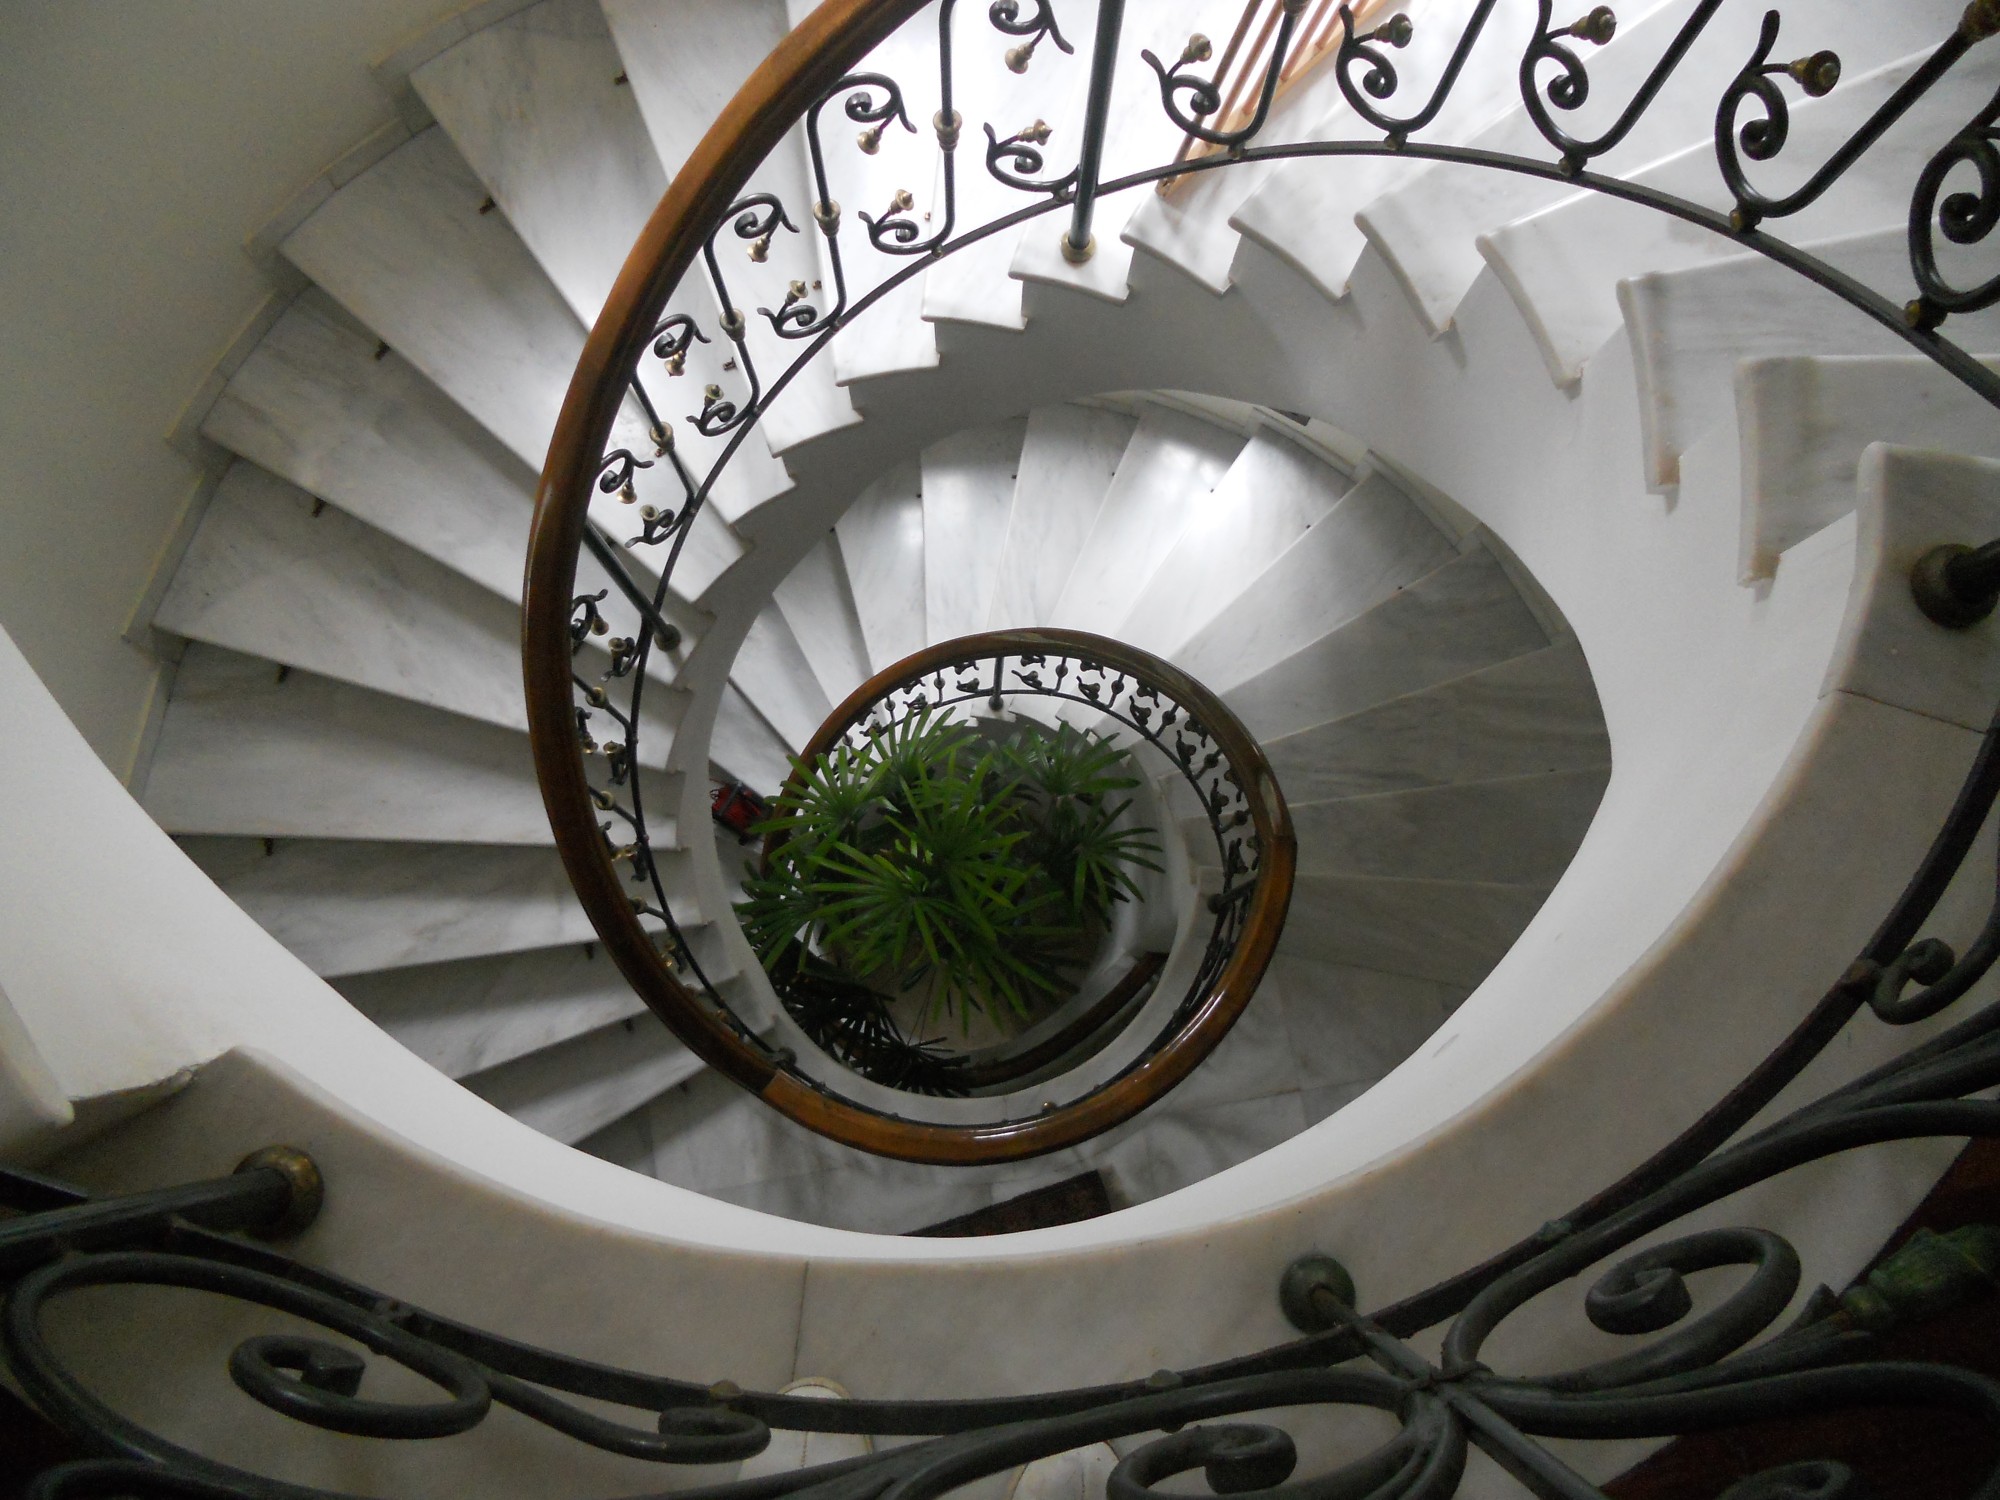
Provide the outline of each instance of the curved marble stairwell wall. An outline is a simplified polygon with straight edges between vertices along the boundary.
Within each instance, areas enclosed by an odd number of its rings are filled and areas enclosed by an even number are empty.
[[[299,1139],[323,1157],[339,1190],[299,1250],[425,1304],[599,1358],[774,1386],[810,1374],[883,1395],[1046,1388],[1250,1350],[1285,1336],[1271,1290],[1280,1267],[1311,1245],[1340,1254],[1373,1304],[1424,1285],[1535,1228],[1684,1126],[1787,1030],[1867,934],[1941,818],[2000,685],[1991,626],[1949,637],[1915,617],[1902,580],[1916,551],[2000,527],[2000,481],[1988,461],[1868,446],[1885,437],[1975,454],[1992,441],[1990,417],[1910,409],[1897,365],[1828,367],[1823,405],[1740,371],[1735,403],[1683,436],[1669,498],[1649,457],[1645,337],[1612,317],[1560,384],[1542,377],[1556,305],[1545,281],[1480,265],[1458,288],[1444,333],[1374,244],[1327,265],[1323,232],[1422,176],[1343,182],[1337,163],[1286,169],[1228,212],[1239,229],[1222,290],[1152,248],[1076,278],[1023,258],[1022,327],[937,323],[936,364],[859,381],[850,396],[866,420],[789,447],[790,489],[729,508],[738,555],[718,535],[699,642],[686,660],[676,744],[708,746],[730,700],[727,672],[768,598],[884,461],[1027,407],[1115,390],[1184,389],[1308,413],[1356,435],[1413,480],[1453,497],[1521,559],[1569,620],[1599,689],[1615,771],[1576,859],[1504,960],[1418,1054],[1334,1117],[1226,1172],[1128,1211],[999,1245],[886,1239],[775,1221],[595,1162],[504,1119],[389,1042],[203,881],[119,793],[11,661],[23,721],[9,742],[8,848],[37,850],[34,870],[9,861],[9,894],[26,927],[8,995],[68,1097],[97,1100],[208,1063],[168,1104],[60,1166],[96,1185],[145,1185],[217,1171],[268,1139]],[[287,1472],[362,1488],[427,1478],[522,1494],[545,1482],[645,1485],[657,1476],[511,1428],[424,1452],[372,1453],[243,1421],[218,1392],[178,1378],[183,1360],[106,1320],[75,1330],[114,1399],[184,1439],[228,1455],[287,1443]],[[1842,1283],[1919,1195],[1951,1144],[1870,1151],[1796,1175],[1726,1212],[1785,1232],[1806,1254],[1806,1282]],[[1953,19],[1926,5],[1824,7],[1855,59],[1894,60]],[[1684,261],[1655,227],[1560,291],[1582,307],[1618,306],[1618,280]],[[1595,1357],[1596,1337],[1555,1308],[1510,1327],[1502,1357],[1543,1365]],[[1766,455],[1834,417],[1797,492],[1772,491]],[[118,930],[82,952],[62,935],[100,902],[107,859],[122,878]],[[1863,1027],[1802,1086],[1854,1073],[1910,1038]],[[1768,583],[1740,586],[1745,533],[1784,543]],[[715,910],[722,869],[698,840],[690,851],[696,900]],[[1976,878],[1954,893],[1936,931],[1962,940],[1977,906]],[[1470,233],[1496,242],[1521,211],[1503,203]],[[702,787],[683,776],[680,826],[699,826]],[[1335,1434],[1308,1422],[1307,1462]]]

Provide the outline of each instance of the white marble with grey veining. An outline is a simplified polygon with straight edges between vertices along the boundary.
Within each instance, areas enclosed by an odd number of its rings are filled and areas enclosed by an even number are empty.
[[[594,941],[515,953],[477,957],[348,976],[334,985],[349,1001],[404,1046],[453,1078],[480,1072],[645,1012],[645,1005]]]
[[[1601,709],[1580,649],[1572,638],[1320,725],[1262,741],[1264,752],[1289,802],[1304,803],[1543,772],[1602,768],[1610,764],[1610,747]]]
[[[1331,513],[1270,565],[1204,631],[1174,656],[1177,663],[1214,691],[1226,691],[1358,617],[1457,555],[1452,544],[1386,475],[1369,476],[1345,496]]]
[[[590,940],[595,935],[554,850],[545,848],[340,841],[189,837],[179,840],[186,853],[246,912],[314,971],[328,977]]]
[[[1616,291],[1632,347],[1638,380],[1643,454],[1648,485],[1660,490],[1678,484],[1680,455],[1706,431],[1735,415],[1732,373],[1742,359],[1776,356],[1896,355],[1909,347],[1898,336],[1762,255],[1747,254],[1679,270],[1647,273],[1620,283]],[[1894,289],[1908,283],[1910,250],[1906,225],[1804,247],[1868,287]],[[1953,318],[1949,332],[1961,348],[1976,353],[2000,353],[2000,315],[1990,310]],[[1855,431],[1857,438],[1872,424],[1864,420]]]
[[[1547,898],[1547,890],[1526,886],[1458,881],[1301,874],[1296,881],[1285,936],[1286,951],[1336,964],[1432,979],[1470,989],[1484,979]]]
[[[553,841],[526,737],[519,732],[198,642],[189,645],[179,666],[142,797],[146,810],[171,833],[546,845]],[[656,844],[673,843],[671,783],[661,774],[648,773],[648,805],[668,811],[651,821]]]
[[[624,1019],[462,1080],[467,1088],[530,1127],[565,1143],[577,1143],[704,1069],[704,1064],[651,1014]]]
[[[1206,502],[1199,506],[1113,635],[1146,651],[1169,656],[1198,633],[1274,561],[1331,512],[1353,482],[1323,459],[1268,429],[1254,434]]]
[[[729,100],[791,28],[782,0],[734,0],[723,6],[700,0],[599,0],[636,102],[667,178],[676,174]]]
[[[836,524],[839,545],[872,671],[879,672],[925,644],[925,547],[921,473],[913,459],[890,470],[863,492]]]
[[[628,86],[618,81],[625,70],[597,0],[545,0],[472,34],[412,72],[409,80],[580,320],[594,322],[629,251],[668,184]]]
[[[1047,624],[1138,424],[1136,419],[1120,412],[1066,403],[1036,407],[1028,416],[1004,545],[1001,551],[985,628],[1002,630]]]
[[[1552,378],[1565,385],[1580,378],[1584,363],[1620,326],[1617,285],[1621,279],[1710,263],[1742,253],[1732,241],[1685,226],[1638,205],[1585,191],[1559,204],[1478,238],[1479,249],[1514,299],[1536,339]],[[1784,237],[1794,244],[1908,223],[1910,186],[1937,148],[1986,104],[1992,81],[1976,70],[1954,70],[1947,73],[1847,171],[1834,191],[1784,221]],[[1842,81],[1830,95],[1792,104],[1785,160],[1825,162],[1930,54],[1927,48],[1903,60]],[[1702,139],[1628,179],[1640,187],[1726,206],[1709,132]],[[1898,28],[1909,25],[1899,11]]]
[[[518,598],[536,475],[393,350],[377,358],[378,340],[320,290],[310,287],[286,311],[230,379],[202,424],[204,435],[509,599]]]
[[[866,646],[836,534],[830,530],[775,588],[773,598],[812,668],[829,703],[838,704],[871,675]]]
[[[1896,357],[1780,357],[1744,360],[1736,366],[1735,391],[1743,485],[1741,566],[1744,581],[1772,577],[1785,551],[1855,509],[1860,456],[1871,442],[2000,458],[2000,438],[1990,406],[1930,360],[1912,355]]]
[[[1332,802],[1304,803],[1289,798],[1298,841],[1298,867],[1302,872],[1424,880],[1456,880],[1550,888],[1567,867],[1591,822],[1608,777],[1608,769],[1594,768],[1370,794]]]
[[[1387,1074],[1442,1025],[1466,994],[1464,987],[1430,979],[1338,965],[1280,952],[1270,971],[1281,987],[1283,1018],[1300,1087],[1309,1090],[1348,1084],[1370,1084]]]
[[[1493,554],[1481,546],[1449,560],[1225,692],[1225,700],[1260,740],[1269,742],[1545,647],[1548,637]]]
[[[984,630],[1006,538],[1026,430],[1026,419],[1018,419],[962,432],[927,447],[921,457],[926,635],[929,644]]]
[[[731,666],[730,680],[794,751],[802,750],[833,707],[777,603],[768,600],[753,622]]]
[[[1152,574],[1199,511],[1212,503],[1212,494],[1246,443],[1241,434],[1164,406],[1147,408],[1143,413],[1048,622],[1060,627],[1112,634],[1146,586]]]

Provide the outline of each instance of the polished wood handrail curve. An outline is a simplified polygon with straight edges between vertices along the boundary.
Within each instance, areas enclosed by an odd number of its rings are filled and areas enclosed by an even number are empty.
[[[645,928],[605,843],[577,737],[570,617],[592,490],[628,383],[668,298],[755,170],[809,108],[886,37],[924,8],[924,0],[826,0],[754,73],[678,173],[641,235],[587,341],[561,410],[536,498],[523,603],[523,660],[530,735],[540,787],[565,869],[608,953],[641,998],[703,1061],[806,1128],[872,1153],[935,1164],[973,1164],[1018,1159],[1072,1146],[1133,1116],[1186,1078],[1242,1013],[1275,948],[1292,885],[1295,852],[1288,812],[1260,749],[1210,693],[1172,668],[1174,696],[1201,714],[1227,752],[1251,807],[1263,859],[1232,957],[1166,1044],[1121,1076],[1083,1098],[1028,1119],[981,1125],[949,1125],[907,1120],[853,1104],[792,1070],[780,1054],[738,1026],[717,1001],[681,981]],[[1087,637],[1099,658],[1112,666],[1144,656],[1114,641]],[[1017,650],[1060,646],[1049,633],[1006,632]],[[930,649],[949,660],[954,642]]]

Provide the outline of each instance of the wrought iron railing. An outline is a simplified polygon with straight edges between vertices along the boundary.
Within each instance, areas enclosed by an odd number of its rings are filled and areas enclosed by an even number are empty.
[[[1206,936],[1178,1003],[1160,1020],[1157,1032],[1114,1076],[1058,1103],[1059,1083],[1045,1081],[1023,1119],[999,1127],[960,1126],[948,1147],[962,1160],[993,1135],[1007,1155],[1024,1154],[1106,1129],[1144,1108],[1206,1058],[1248,1004],[1273,953],[1291,894],[1296,845],[1281,791],[1254,739],[1220,700],[1170,663],[1121,642],[1077,631],[1024,630],[985,633],[938,643],[894,664],[861,686],[831,714],[800,755],[800,768],[812,768],[839,745],[863,749],[871,737],[921,714],[992,715],[1064,708],[1099,718],[1101,730],[1156,753],[1151,769],[1178,773],[1207,826],[1220,886],[1205,897]],[[886,1083],[870,1063],[884,1065],[900,1087],[933,1094],[963,1094],[976,1085],[988,1092],[1062,1055],[1043,1047],[1006,1058],[939,1057],[913,1044],[886,1058],[879,1043],[869,1059],[838,1059]],[[881,1153],[918,1159],[941,1148],[932,1132],[874,1111],[858,1112],[849,1130]],[[836,1109],[846,1102],[821,1073],[822,1090]],[[807,1013],[779,984],[779,993],[797,1018]],[[1100,1016],[1108,1024],[1128,1005]],[[1079,1046],[1089,1033],[1065,1034]]]

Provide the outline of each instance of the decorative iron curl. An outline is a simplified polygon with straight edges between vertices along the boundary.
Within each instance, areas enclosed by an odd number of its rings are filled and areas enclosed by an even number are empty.
[[[1336,78],[1345,99],[1364,119],[1398,143],[1430,124],[1447,100],[1497,1],[1478,0],[1445,68],[1426,103],[1412,115],[1394,118],[1377,108],[1377,102],[1393,98],[1401,84],[1395,65],[1376,43],[1401,49],[1413,38],[1414,28],[1407,15],[1399,14],[1365,34],[1356,34],[1352,5],[1343,3],[1338,12],[1343,32],[1334,63]],[[1355,69],[1365,63],[1367,71],[1356,80]]]
[[[1067,201],[1073,194],[1080,173],[1075,167],[1059,178],[1042,180],[1037,177],[1046,166],[1043,148],[1054,132],[1045,121],[1038,119],[1027,127],[1001,139],[990,122],[983,126],[988,142],[985,161],[989,175],[1005,186],[1023,192],[1048,195],[1058,201]]]
[[[994,0],[988,12],[990,22],[996,30],[1007,36],[1026,38],[1024,42],[1008,51],[1006,59],[1007,68],[1016,73],[1025,73],[1041,40],[1046,36],[1063,54],[1074,55],[1075,48],[1061,35],[1049,0],[1035,0],[1034,12],[1026,18],[1021,17],[1019,0]]]
[[[1925,165],[1913,197],[1909,228],[1912,264],[1919,295],[1906,312],[1913,326],[1935,330],[1949,315],[1978,311],[2000,303],[2000,274],[1972,287],[1955,287],[1938,266],[1936,236],[1940,231],[1949,243],[1967,247],[1983,243],[2000,223],[2000,111],[2000,93]],[[1977,175],[1977,192],[1959,191],[1940,197],[1954,170],[1969,165]]]
[[[1550,113],[1549,106],[1568,113],[1580,109],[1591,96],[1590,70],[1568,42],[1577,40],[1595,46],[1607,45],[1616,34],[1617,20],[1610,6],[1600,5],[1565,27],[1553,24],[1553,0],[1538,0],[1539,18],[1520,66],[1520,91],[1524,108],[1542,135],[1561,152],[1564,168],[1573,173],[1625,140],[1725,0],[1700,0],[1660,59],[1612,125],[1590,140],[1579,139],[1565,131]],[[1557,71],[1538,87],[1538,70],[1543,63],[1553,63]]]
[[[684,373],[686,355],[695,341],[706,344],[712,342],[701,331],[693,318],[685,314],[675,314],[667,317],[656,326],[651,337],[654,354],[665,362],[671,376]]]

